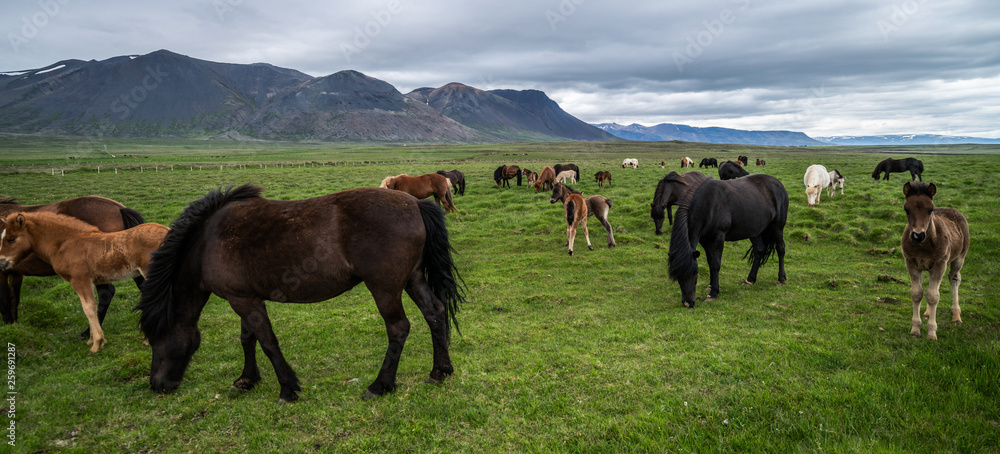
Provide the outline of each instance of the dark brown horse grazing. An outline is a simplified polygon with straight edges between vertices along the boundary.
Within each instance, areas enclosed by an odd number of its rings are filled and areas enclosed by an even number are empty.
[[[913,158],[898,159],[888,158],[878,164],[872,173],[872,177],[877,183],[884,172],[883,180],[888,180],[890,173],[897,172],[902,172],[909,171],[911,174],[911,181],[918,179],[922,182],[923,163],[919,159]]]
[[[155,392],[176,390],[201,340],[197,321],[212,292],[227,301],[241,319],[241,341],[245,361],[242,375],[233,383],[234,388],[249,390],[261,379],[255,356],[257,342],[271,361],[280,385],[280,402],[296,401],[300,383],[281,351],[265,307],[265,301],[312,303],[336,297],[363,282],[373,297],[386,328],[389,343],[378,377],[367,387],[366,398],[395,390],[397,368],[410,327],[401,299],[404,290],[416,304],[430,328],[433,347],[433,365],[429,381],[438,382],[454,372],[448,350],[451,327],[463,297],[442,210],[429,200],[418,200],[406,193],[364,187],[302,200],[278,201],[261,198],[261,188],[246,184],[234,189],[213,191],[189,205],[172,226],[170,233],[155,254],[137,311],[141,310],[140,324],[152,347],[150,386]]]
[[[0,219],[16,211],[27,212],[48,212],[67,215],[80,219],[97,227],[103,232],[112,232],[126,229],[145,223],[142,215],[116,201],[102,197],[88,196],[69,199],[49,204],[28,206],[18,204],[13,198],[0,198]],[[17,321],[21,287],[24,276],[51,276],[56,274],[50,265],[39,259],[29,257],[19,263],[12,270],[0,272],[0,310],[4,323],[12,323]],[[111,300],[115,292],[115,287],[110,284],[97,284],[98,306],[98,321],[103,322]],[[90,338],[89,326],[81,337]],[[136,284],[141,287],[142,277],[135,277]]]
[[[518,186],[522,186],[522,172],[518,165],[503,165],[494,170],[494,179],[498,189],[504,187],[502,186],[510,187],[509,180],[516,177]]]
[[[413,177],[403,174],[392,177],[386,177],[381,183],[380,187],[402,191],[421,199],[433,196],[436,202],[444,208],[447,213],[457,213],[458,211],[454,204],[450,189],[452,184],[447,177],[434,173]]]
[[[679,174],[674,170],[662,177],[655,190],[650,215],[654,221],[656,235],[662,234],[662,223],[666,214],[669,224],[673,225],[673,217],[671,211],[671,207],[677,204],[684,196],[688,195],[709,177],[699,171],[689,171],[683,174]]]
[[[607,218],[608,213],[613,205],[612,199],[599,195],[594,195],[583,198],[587,208],[587,216],[593,216],[598,219],[605,228],[608,238],[608,247],[612,248],[616,246],[612,228]],[[565,202],[565,198],[570,194],[577,194],[582,196],[581,192],[563,184],[556,184],[549,202],[554,203],[558,200]]]
[[[96,227],[73,217],[47,212],[18,212],[9,214],[2,222],[4,230],[0,235],[0,269],[8,270],[29,257],[34,257],[48,263],[59,276],[69,282],[78,295],[89,324],[91,352],[96,353],[102,348],[105,340],[97,312],[97,304],[94,297],[94,286],[133,277],[139,274],[145,276],[152,251],[157,248],[167,232],[167,227],[153,223],[147,223],[128,229],[115,232],[102,232]]]
[[[907,223],[901,239],[901,248],[911,281],[910,293],[913,304],[911,335],[920,336],[921,319],[919,309],[924,293],[922,286],[922,271],[928,271],[927,308],[924,315],[928,317],[928,339],[937,339],[936,307],[940,299],[940,287],[947,266],[952,295],[952,322],[962,324],[958,293],[961,280],[961,270],[970,246],[970,237],[967,219],[958,211],[951,208],[935,208],[932,200],[936,192],[936,185],[920,182],[908,182],[903,185],[904,207],[907,217]]]
[[[595,174],[595,179],[600,189],[604,189],[606,184],[610,188],[612,178],[610,171],[600,171]]]
[[[544,166],[538,177],[534,182],[535,194],[543,190],[552,190],[556,174],[554,168],[551,166]]]
[[[465,189],[465,178],[463,173],[456,169],[449,171],[438,170],[436,173],[448,178],[454,189],[454,195],[464,195]]]
[[[706,301],[715,300],[720,292],[718,276],[721,265],[723,248],[726,241],[735,241],[750,238],[751,246],[745,255],[751,264],[751,270],[744,283],[749,285],[756,282],[758,269],[776,252],[779,260],[778,283],[783,284],[786,279],[784,263],[785,245],[783,238],[783,230],[786,223],[789,203],[787,192],[779,180],[769,175],[758,174],[732,180],[706,180],[688,197],[681,202],[677,211],[671,235],[669,253],[669,276],[680,284],[684,307],[694,308],[698,273],[697,259],[699,254],[696,248],[699,243],[706,252],[711,278],[710,291]]]
[[[756,166],[761,167],[766,166],[766,161],[762,159],[758,158],[756,160]]]

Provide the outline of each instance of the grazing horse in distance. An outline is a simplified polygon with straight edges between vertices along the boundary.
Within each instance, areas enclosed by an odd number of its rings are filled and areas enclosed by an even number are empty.
[[[756,166],[761,167],[765,166],[766,164],[765,160],[758,158],[756,160]]]
[[[671,171],[660,180],[655,190],[650,214],[654,221],[656,235],[662,234],[662,224],[665,214],[670,224],[674,223],[671,211],[671,207],[679,202],[694,189],[710,177],[699,171],[690,171],[680,175],[675,171]]]
[[[706,301],[714,300],[719,294],[719,270],[721,266],[723,247],[726,241],[735,241],[750,238],[751,246],[745,255],[751,264],[751,270],[744,283],[749,285],[755,283],[759,267],[776,253],[779,261],[778,283],[783,284],[786,279],[784,263],[785,245],[783,237],[783,231],[787,218],[789,201],[787,192],[779,180],[767,174],[755,174],[733,180],[706,180],[678,207],[671,235],[669,253],[669,276],[678,282],[682,293],[682,301],[685,307],[694,308],[698,273],[698,243],[705,250],[710,271],[710,291]]]
[[[911,174],[911,181],[918,179],[922,182],[923,162],[915,158],[896,159],[892,158],[887,158],[878,164],[872,173],[872,178],[877,182],[883,172],[884,174],[883,180],[888,180],[890,173],[897,172],[902,172],[909,171]]]
[[[575,184],[577,181],[576,175],[577,176],[576,172],[572,170],[566,170],[557,173],[555,178],[555,182],[564,183],[568,180],[571,184]]]
[[[625,158],[622,163],[622,168],[630,167],[634,168],[638,168],[638,160],[635,158]]]
[[[836,169],[832,170],[834,171],[829,172],[830,184],[828,187],[829,195],[831,198],[835,193],[835,191],[839,183],[842,196],[844,193],[844,183],[846,178]]]
[[[103,232],[95,226],[73,217],[49,212],[16,212],[8,215],[2,222],[3,231],[0,235],[0,269],[9,270],[25,259],[34,256],[46,263],[76,291],[89,324],[91,353],[99,352],[105,343],[105,337],[99,320],[97,303],[94,296],[94,284],[106,284],[140,275],[147,276],[151,253],[158,248],[169,228],[155,223],[146,223],[124,230],[113,232]]]
[[[538,177],[534,182],[535,194],[543,190],[551,190],[556,176],[553,166],[544,166]]]
[[[606,183],[610,188],[612,178],[610,171],[598,171],[595,175],[595,179],[600,189],[604,189]]]
[[[145,223],[142,215],[137,211],[126,207],[121,203],[104,197],[88,196],[74,198],[48,204],[27,206],[19,204],[12,198],[0,198],[0,219],[14,212],[49,212],[71,216],[93,225],[102,231],[109,232],[124,230]],[[0,310],[4,323],[15,323],[18,319],[18,308],[20,301],[20,292],[24,276],[51,276],[56,274],[49,264],[36,257],[25,259],[8,271],[0,271]],[[98,321],[102,324],[112,298],[116,292],[115,287],[110,284],[96,284],[98,303]],[[142,287],[143,277],[135,277],[136,286]],[[90,338],[89,326],[80,336]]]
[[[504,186],[510,188],[509,179],[516,177],[518,186],[522,186],[522,170],[516,165],[502,165],[495,170],[494,175],[494,179],[498,189]]]
[[[661,164],[660,162],[661,169],[664,168],[665,168],[665,163],[666,165],[665,161],[661,161]]]
[[[453,202],[451,191],[451,183],[449,179],[441,175],[435,173],[412,177],[406,174],[402,174],[384,178],[379,188],[384,188],[402,191],[421,199],[433,196],[436,202],[444,208],[447,213],[457,213],[458,211]]]
[[[681,168],[691,167],[692,169],[694,166],[694,160],[689,157],[685,157],[681,159]]]
[[[967,220],[959,211],[951,208],[935,208],[932,198],[937,194],[934,183],[908,182],[903,185],[904,206],[908,221],[901,239],[901,248],[911,282],[910,296],[913,303],[913,311],[911,321],[911,335],[919,336],[921,331],[920,303],[925,293],[922,286],[922,273],[927,270],[929,279],[926,295],[927,307],[924,315],[928,317],[928,339],[937,340],[936,308],[940,300],[940,287],[947,267],[952,296],[952,323],[962,324],[959,302],[960,273],[970,246],[970,234]]]
[[[449,171],[440,170],[435,173],[447,177],[454,189],[454,195],[464,195],[465,189],[465,178],[463,173],[456,169]]]
[[[255,355],[258,342],[274,368],[280,387],[280,402],[296,401],[301,388],[296,374],[283,355],[268,316],[265,301],[284,303],[312,303],[330,300],[364,282],[384,322],[388,344],[379,374],[366,390],[365,399],[379,396],[395,390],[397,369],[410,328],[401,297],[404,291],[413,300],[429,326],[434,358],[428,382],[438,383],[454,372],[449,353],[450,329],[465,295],[453,260],[443,211],[435,204],[399,191],[359,188],[302,200],[269,200],[260,196],[261,188],[249,184],[234,188],[213,191],[189,205],[173,223],[171,232],[155,254],[139,305],[140,325],[152,348],[150,389],[164,393],[177,389],[201,339],[197,322],[212,293],[220,297],[240,316],[244,367],[233,388],[251,390],[261,379]]]
[[[612,199],[599,195],[594,195],[583,198],[586,204],[588,216],[594,216],[604,227],[606,231],[608,239],[608,247],[612,248],[616,246],[612,228],[607,218],[608,213],[613,204]],[[559,200],[565,201],[569,194],[577,194],[582,196],[581,192],[562,184],[556,184],[553,190],[552,197],[550,203]]]
[[[557,176],[564,171],[571,170],[575,173],[574,179],[579,182],[581,175],[579,168],[576,164],[570,163],[568,164],[554,164],[553,168]]]
[[[522,173],[528,185],[533,185],[535,181],[536,181],[538,177],[538,173],[531,171],[527,169],[522,169]]]
[[[740,163],[740,161],[725,161],[718,166],[718,173],[721,180],[729,180],[739,178],[750,174],[744,169]]]
[[[699,164],[699,168],[717,167],[719,166],[718,162],[716,158],[703,158]]]
[[[744,167],[748,165],[748,157],[744,155],[740,155],[739,157],[738,155],[737,161],[741,162]]]
[[[818,164],[809,166],[806,171],[804,177],[804,184],[806,188],[807,202],[810,207],[814,206],[819,203],[821,196],[823,190],[830,186],[830,174],[824,166]]]

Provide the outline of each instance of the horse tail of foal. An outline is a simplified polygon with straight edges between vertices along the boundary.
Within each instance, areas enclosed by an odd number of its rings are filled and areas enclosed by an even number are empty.
[[[426,233],[423,254],[423,260],[425,277],[433,293],[444,305],[446,312],[446,331],[450,339],[451,324],[461,335],[456,316],[460,309],[459,304],[465,302],[463,281],[452,259],[451,252],[455,251],[450,243],[445,220],[445,215],[439,206],[431,200],[425,199],[418,202]]]
[[[565,214],[568,225],[573,225],[575,216],[575,204],[573,200],[567,200],[565,207]]]
[[[124,228],[127,229],[140,225],[146,222],[143,216],[137,211],[133,209],[125,207],[121,207],[120,212],[122,219]]]
[[[191,203],[171,225],[168,233],[157,250],[152,255],[148,273],[142,287],[141,298],[135,309],[142,312],[140,319],[141,328],[148,338],[159,338],[168,331],[173,324],[174,313],[173,298],[173,286],[180,268],[185,261],[193,243],[199,238],[206,223],[220,208],[234,201],[260,197],[261,188],[250,184],[246,184],[240,187],[214,190],[202,198]]]

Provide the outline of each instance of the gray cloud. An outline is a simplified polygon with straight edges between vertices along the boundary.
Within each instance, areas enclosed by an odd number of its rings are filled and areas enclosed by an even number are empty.
[[[853,134],[930,133],[1000,137],[996,122],[1000,88],[1000,3],[987,0],[848,0],[816,2],[781,0],[718,0],[706,2],[605,2],[594,0],[488,1],[381,0],[327,4],[297,0],[184,0],[160,3],[83,0],[45,0],[7,4],[0,28],[7,40],[0,48],[0,72],[39,68],[63,59],[103,59],[119,55],[147,53],[161,48],[203,59],[237,63],[266,62],[320,76],[352,68],[391,83],[402,91],[456,81],[482,88],[535,88],[545,91],[565,109],[585,121],[653,124],[663,122],[756,129],[793,129],[813,135]]]

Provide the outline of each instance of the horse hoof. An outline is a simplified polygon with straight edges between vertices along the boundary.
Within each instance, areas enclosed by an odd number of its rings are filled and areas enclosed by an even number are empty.
[[[710,296],[706,296],[705,300],[703,301],[708,302],[714,301],[718,298]]]
[[[744,286],[750,286],[754,285],[754,283],[747,280],[746,279],[743,283]]]
[[[363,400],[369,400],[374,399],[380,397],[380,395],[375,394],[370,391],[371,390],[366,390],[365,394],[362,397]]]
[[[778,281],[777,284],[779,286],[784,286],[785,284],[785,282],[783,281]]]
[[[693,308],[693,304],[691,304],[688,302],[683,302],[684,307],[689,308]]]
[[[594,250],[593,246],[589,245],[588,244],[588,249],[590,250]]]
[[[569,255],[571,256],[573,255],[573,251],[571,250],[569,250]]]

